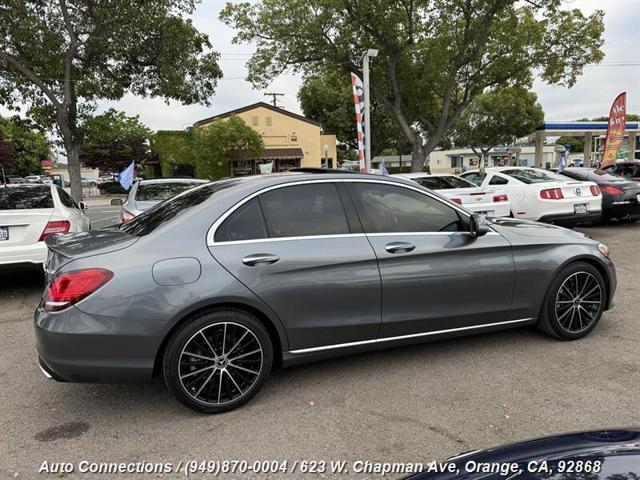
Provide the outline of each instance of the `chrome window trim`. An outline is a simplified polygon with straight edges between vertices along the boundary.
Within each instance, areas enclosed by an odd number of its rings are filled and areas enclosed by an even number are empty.
[[[302,349],[292,350],[286,353],[293,354],[303,354],[335,349],[345,348],[386,342],[407,339],[431,336],[436,335],[489,327],[523,323],[532,321],[533,317],[521,319],[499,322],[448,329],[389,337],[360,341],[306,348]]]
[[[277,189],[308,184],[323,183],[374,183],[385,184],[413,190],[446,205],[469,218],[470,214],[456,205],[445,202],[437,196],[420,187],[416,187],[402,183],[380,179],[368,179],[323,178],[319,179],[307,180],[283,183],[266,187],[249,195],[232,206],[226,211],[212,224],[207,233],[207,247],[252,243],[261,243],[273,241],[284,241],[329,238],[344,238],[364,236],[415,235],[428,236],[432,235],[471,234],[467,232],[392,232],[337,234],[306,236],[282,237],[218,242],[214,241],[216,230],[227,218],[243,205],[259,195]],[[495,232],[490,232],[486,235],[500,235]]]

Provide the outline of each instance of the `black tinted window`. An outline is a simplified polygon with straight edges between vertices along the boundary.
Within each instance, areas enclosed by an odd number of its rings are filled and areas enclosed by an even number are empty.
[[[459,177],[455,176],[448,176],[446,177],[440,177],[449,185],[447,188],[473,188],[476,186],[469,181]]]
[[[72,197],[63,190],[59,188],[58,187],[57,192],[59,197],[62,204],[67,207],[69,208],[78,209],[78,207]]]
[[[336,186],[331,183],[318,183],[280,188],[265,193],[260,196],[260,201],[271,237],[283,237],[339,234],[350,233],[345,213]]]
[[[471,172],[473,173],[469,173],[462,175],[463,178],[468,181],[476,185],[476,186],[480,186],[482,183],[486,175],[482,175],[478,172]]]
[[[215,241],[218,242],[267,238],[267,233],[259,202],[257,199],[253,199],[236,210],[220,225],[215,234]]]
[[[237,184],[241,180],[225,180],[206,184],[201,187],[172,198],[155,206],[127,223],[120,226],[120,230],[135,236],[143,236],[148,234],[157,228],[171,221],[187,212],[189,209],[205,201],[217,192],[224,189],[229,188]]]
[[[365,183],[351,183],[351,188],[365,232],[370,233],[459,231],[465,230],[455,209],[438,200],[410,189],[406,188],[383,184]]]
[[[439,177],[425,177],[419,178],[412,179],[422,186],[430,189],[435,190],[446,188],[449,188],[441,180]]]
[[[492,185],[503,185],[508,183],[508,180],[503,178],[496,175],[495,175],[490,179],[489,184]]]
[[[51,193],[51,188],[47,186],[28,186],[10,187],[0,187],[0,210],[32,209],[49,208],[54,208],[53,199]]]

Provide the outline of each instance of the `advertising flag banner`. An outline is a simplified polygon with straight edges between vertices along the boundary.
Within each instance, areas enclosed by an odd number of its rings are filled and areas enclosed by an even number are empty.
[[[623,143],[626,124],[626,92],[623,92],[615,99],[610,111],[602,163],[603,167],[614,163],[618,152]]]
[[[134,162],[130,162],[132,163],[122,171],[118,176],[118,180],[121,185],[125,190],[129,190],[134,181]]]
[[[369,120],[364,118],[364,86],[362,81],[356,74],[351,73],[352,86],[356,117],[359,167],[361,172],[366,172],[364,148],[364,122]]]

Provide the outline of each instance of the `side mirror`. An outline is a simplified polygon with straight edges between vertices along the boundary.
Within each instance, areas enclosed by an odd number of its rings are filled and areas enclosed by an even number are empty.
[[[85,202],[81,201],[80,203],[79,201],[79,206],[81,210],[87,210],[88,206],[87,205]]]
[[[123,204],[123,203],[122,199],[118,198],[115,198],[111,200],[110,205],[115,206],[122,206]]]
[[[470,218],[470,231],[471,235],[475,238],[480,237],[488,233],[490,229],[484,216],[476,213],[473,213]]]

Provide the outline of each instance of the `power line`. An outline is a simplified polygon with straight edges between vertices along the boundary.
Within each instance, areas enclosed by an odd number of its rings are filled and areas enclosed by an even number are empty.
[[[286,94],[282,93],[266,93],[263,95],[268,96],[272,96],[272,103],[274,107],[277,107],[277,97],[279,96],[283,96]]]

